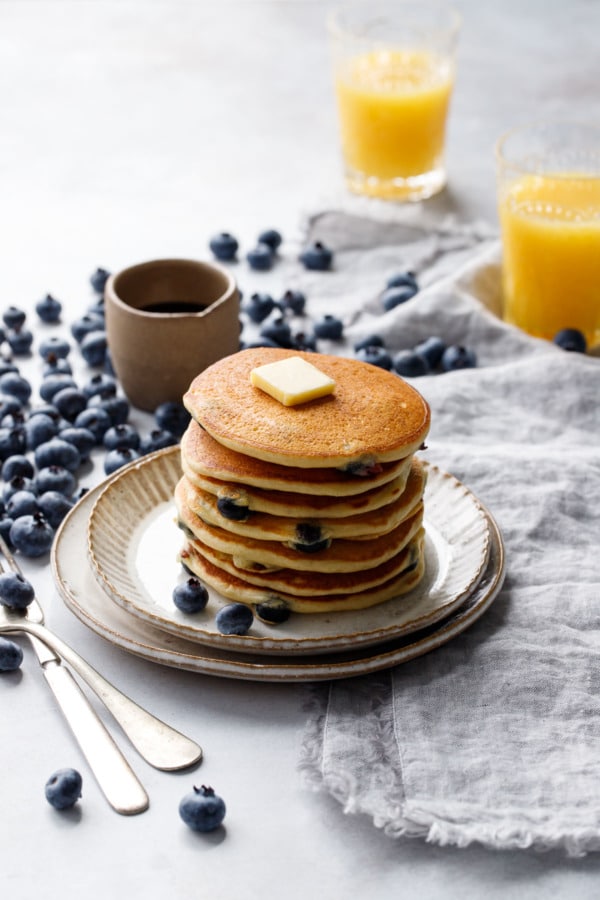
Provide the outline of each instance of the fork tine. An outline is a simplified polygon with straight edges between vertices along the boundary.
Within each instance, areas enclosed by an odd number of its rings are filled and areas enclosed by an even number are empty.
[[[0,533],[0,550],[10,568],[15,572],[22,575],[22,572],[17,562],[2,535]],[[3,571],[2,563],[0,559],[0,571]]]

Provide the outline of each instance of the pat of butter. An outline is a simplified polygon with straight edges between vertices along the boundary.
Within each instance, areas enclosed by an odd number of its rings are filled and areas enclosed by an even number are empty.
[[[294,406],[333,393],[335,386],[335,381],[312,364],[299,357],[287,357],[287,358],[252,369],[250,376],[251,383],[273,397],[285,406]]]

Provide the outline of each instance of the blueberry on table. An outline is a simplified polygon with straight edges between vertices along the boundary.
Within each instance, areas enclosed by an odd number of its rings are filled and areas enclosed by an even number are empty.
[[[291,348],[293,344],[291,329],[288,323],[283,317],[279,317],[274,320],[265,324],[261,329],[260,333],[262,337],[272,341],[279,347],[287,348]]]
[[[39,557],[48,552],[51,546],[54,534],[53,530],[41,511],[31,515],[26,515],[15,519],[10,529],[10,540],[13,546],[25,556],[33,558]]]
[[[368,347],[384,347],[385,345],[383,338],[378,334],[373,334],[359,340],[354,344],[353,348],[355,353]]]
[[[331,268],[333,260],[333,251],[320,241],[314,241],[301,252],[299,259],[306,269],[317,271],[325,271]]]
[[[70,327],[71,333],[77,343],[80,344],[86,335],[92,332],[105,330],[105,323],[103,318],[96,313],[92,314],[88,313],[73,322]]]
[[[55,374],[49,374],[43,378],[39,388],[39,392],[41,399],[47,403],[52,403],[54,396],[61,390],[68,387],[77,389],[77,385],[71,374],[63,373],[57,373]]]
[[[79,345],[81,354],[86,363],[92,367],[99,367],[103,365],[105,360],[108,344],[106,333],[104,330],[94,330],[84,336]]]
[[[404,272],[401,272],[389,277],[386,282],[386,288],[413,287],[418,291],[418,285],[415,274],[409,270]]]
[[[317,338],[333,340],[340,340],[343,334],[343,322],[338,318],[330,314],[326,314],[319,320],[314,323],[314,332]]]
[[[51,491],[55,491],[67,496],[71,496],[76,487],[76,479],[72,472],[60,465],[51,465],[40,468],[33,478],[38,495]]]
[[[39,355],[46,361],[53,359],[66,358],[69,354],[71,349],[71,345],[66,339],[56,336],[44,339],[39,345],[38,350]]]
[[[34,600],[34,589],[30,582],[23,577],[20,573],[10,571],[0,574],[0,603],[7,607],[15,609],[25,609]]]
[[[51,527],[55,529],[59,526],[67,514],[75,503],[62,493],[54,490],[50,490],[45,492],[38,497],[38,505]]]
[[[39,445],[34,452],[34,459],[36,466],[40,469],[54,465],[63,467],[74,473],[81,463],[81,455],[74,445],[55,436],[48,441]]]
[[[29,354],[33,341],[33,334],[28,328],[21,327],[17,329],[11,329],[6,332],[6,339],[13,353],[17,356],[25,356]]]
[[[249,251],[246,256],[247,261],[251,269],[258,271],[266,271],[272,268],[274,261],[275,255],[272,249],[268,244],[259,242],[256,246]]]
[[[104,433],[112,426],[112,421],[108,412],[104,409],[100,407],[92,408],[89,407],[81,413],[76,418],[73,424],[78,428],[84,428],[90,431],[95,437],[96,443],[101,444]]]
[[[385,310],[389,311],[406,302],[417,294],[417,288],[411,284],[407,286],[387,288],[381,295],[381,302]]]
[[[110,272],[102,267],[97,267],[90,277],[90,283],[94,291],[99,294],[102,294],[104,290],[106,282],[110,276]]]
[[[231,233],[224,231],[212,237],[209,242],[209,246],[211,251],[217,260],[224,261],[231,261],[235,259],[239,246],[237,239]]]
[[[311,352],[318,352],[317,341],[316,335],[301,331],[293,334],[293,348],[300,351]]]
[[[571,352],[585,353],[587,348],[586,338],[580,330],[572,328],[566,328],[559,331],[553,338],[553,343],[565,350]]]
[[[169,432],[179,438],[186,429],[189,423],[191,418],[189,413],[182,403],[174,401],[165,401],[157,406],[154,412],[155,421],[159,428]]]
[[[177,437],[167,430],[159,428],[154,428],[148,434],[142,437],[140,443],[140,454],[145,455],[177,444]]]
[[[10,456],[17,454],[18,455],[25,453],[26,449],[26,436],[23,426],[8,427],[3,425],[0,429],[0,460],[4,461]]]
[[[282,243],[282,236],[280,232],[274,229],[268,229],[261,232],[258,237],[258,243],[263,243],[270,247],[273,252],[276,252]]]
[[[198,578],[192,576],[185,581],[175,586],[172,593],[172,598],[175,605],[178,609],[185,613],[195,613],[204,610],[208,602],[209,596],[206,587],[200,582]]]
[[[396,373],[402,377],[419,377],[429,374],[429,367],[426,361],[423,357],[412,350],[400,350],[393,358],[393,368]]]
[[[275,307],[275,302],[271,295],[264,293],[255,292],[250,297],[247,304],[245,304],[243,308],[252,322],[259,324],[268,317]]]
[[[129,417],[130,409],[129,401],[123,396],[115,396],[113,392],[103,391],[88,399],[88,410],[92,408],[104,410],[109,416],[111,425],[123,424],[126,423]]]
[[[127,447],[135,450],[139,450],[141,438],[138,432],[131,424],[123,424],[112,426],[105,432],[103,439],[103,445],[108,450],[112,450],[118,447]]]
[[[25,490],[18,490],[10,496],[6,503],[6,514],[14,520],[22,516],[33,515],[40,510],[36,494],[31,491]]]
[[[392,367],[392,356],[383,347],[377,346],[367,346],[357,351],[356,356],[359,360],[379,367],[389,371]]]
[[[243,603],[231,603],[221,608],[218,612],[215,619],[217,628],[220,633],[227,635],[237,635],[239,636],[247,634],[253,622],[253,614],[251,609]]]
[[[19,374],[14,372],[6,372],[0,376],[0,393],[13,396],[22,404],[27,404],[32,394],[32,389],[28,380]]]
[[[15,474],[7,481],[2,490],[2,500],[5,505],[15,493],[21,491],[28,491],[35,494],[36,490],[33,474],[29,476],[19,474]]]
[[[95,436],[91,430],[86,428],[71,425],[71,426],[61,429],[60,434],[61,439],[73,444],[79,452],[82,462],[89,459],[92,450],[96,444],[96,440]]]
[[[213,788],[202,785],[201,787],[194,787],[192,792],[184,796],[179,805],[179,814],[184,823],[194,831],[207,832],[214,830],[222,824],[226,811],[226,807],[222,798],[215,793]]]
[[[13,305],[12,305],[5,309],[2,315],[2,320],[8,329],[18,329],[22,327],[26,320],[26,313],[21,309]]]
[[[0,636],[0,673],[15,671],[21,666],[23,659],[23,651],[21,647],[12,641]]]
[[[9,483],[14,477],[19,476],[25,478],[32,478],[34,474],[34,468],[31,462],[27,456],[23,454],[16,454],[3,461],[0,474],[3,480]]]
[[[46,783],[45,788],[45,796],[50,805],[59,810],[66,809],[72,807],[81,796],[82,792],[82,778],[79,772],[72,768],[66,768],[55,771],[50,777]]]
[[[293,314],[297,316],[301,316],[305,313],[306,298],[303,292],[297,290],[287,289],[279,302],[280,308],[288,310]]]
[[[442,369],[446,372],[476,367],[477,363],[476,356],[473,350],[461,345],[449,345],[443,353],[441,361]]]
[[[440,365],[446,346],[445,342],[438,336],[431,336],[414,346],[414,351],[426,361],[430,370],[434,370]]]
[[[62,304],[50,294],[46,294],[43,298],[38,301],[35,306],[36,313],[41,321],[48,324],[59,322],[62,310]]]
[[[112,391],[116,396],[117,390],[117,383],[115,377],[104,372],[100,372],[93,375],[81,388],[82,392],[88,399],[97,394],[103,391]]]
[[[70,362],[65,358],[50,358],[44,365],[42,371],[42,377],[44,377],[55,374],[65,374],[72,375],[73,371]]]
[[[122,447],[118,447],[109,451],[106,455],[104,462],[104,471],[107,476],[116,471],[123,466],[139,458],[139,453],[131,448]]]
[[[53,403],[63,418],[72,423],[76,418],[87,406],[87,399],[81,390],[75,387],[66,387],[57,392],[53,397]]]

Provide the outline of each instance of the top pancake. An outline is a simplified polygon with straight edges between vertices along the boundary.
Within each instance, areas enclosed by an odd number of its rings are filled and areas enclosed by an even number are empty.
[[[422,396],[398,376],[375,366],[349,358],[263,347],[244,350],[219,360],[196,377],[183,397],[183,401],[191,416],[219,442],[236,451],[266,461],[303,468],[344,467],[365,461],[383,463],[403,458],[418,450],[429,431],[430,409]],[[290,356],[298,356],[311,363],[336,381],[334,394],[289,408],[250,383],[250,372],[255,368]]]

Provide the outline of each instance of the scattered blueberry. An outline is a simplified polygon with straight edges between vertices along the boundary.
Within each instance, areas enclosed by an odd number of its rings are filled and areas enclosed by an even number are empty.
[[[178,438],[166,429],[156,428],[151,430],[148,434],[143,436],[140,442],[140,452],[142,455],[154,452],[176,444]]]
[[[291,329],[288,323],[283,317],[280,316],[272,321],[264,324],[260,332],[261,336],[274,342],[277,346],[285,348],[291,348],[293,344]]]
[[[106,328],[103,318],[97,314],[87,314],[72,322],[70,329],[72,335],[78,344],[80,345],[86,335],[95,331],[102,331]]]
[[[0,574],[0,603],[7,607],[15,609],[25,609],[33,601],[35,593],[33,587],[30,582],[19,573],[11,571]]]
[[[0,637],[0,672],[6,672],[15,671],[21,666],[23,659],[23,649],[13,641]]]
[[[122,396],[115,396],[112,391],[104,390],[88,399],[88,409],[101,409],[108,413],[111,425],[125,424],[129,418],[130,406],[128,400]],[[76,418],[75,422],[78,423]]]
[[[259,324],[268,317],[275,307],[275,302],[269,294],[256,292],[252,294],[249,299],[248,303],[244,306],[244,310],[252,322]]]
[[[41,511],[46,518],[51,527],[55,529],[60,525],[66,515],[74,505],[74,501],[70,500],[65,494],[57,491],[50,490],[41,494],[38,498],[38,504]]]
[[[207,589],[196,577],[192,576],[185,581],[177,584],[172,593],[172,598],[175,605],[178,609],[185,613],[195,613],[201,611],[206,607],[209,598]]]
[[[36,466],[40,469],[51,466],[61,466],[74,473],[79,466],[81,461],[80,453],[74,445],[58,437],[54,437],[35,448],[34,455],[34,459]]]
[[[297,290],[287,289],[279,302],[280,308],[287,310],[297,316],[301,316],[304,314],[306,303],[306,298],[303,292]]]
[[[84,428],[90,431],[94,436],[97,443],[100,444],[107,429],[112,426],[112,421],[108,412],[104,409],[100,407],[92,408],[88,407],[75,418],[74,426],[78,428]]]
[[[117,383],[115,377],[106,373],[102,372],[100,373],[95,373],[81,388],[83,394],[88,399],[97,394],[104,391],[111,391],[115,396],[117,392]]]
[[[71,496],[76,488],[76,479],[73,473],[64,467],[56,464],[40,468],[34,477],[34,481],[36,490],[39,495],[50,491],[59,492],[66,496]]]
[[[461,345],[451,345],[447,347],[442,356],[441,363],[442,369],[446,372],[462,369],[476,367],[477,361],[474,351]]]
[[[307,270],[325,271],[330,269],[333,261],[333,254],[331,250],[320,241],[315,241],[301,252],[299,259]]]
[[[180,437],[186,429],[189,423],[191,418],[189,413],[182,403],[171,401],[166,401],[158,405],[154,411],[154,417],[158,427],[165,430],[178,437]]]
[[[438,336],[431,336],[418,344],[414,347],[414,351],[425,360],[430,370],[435,370],[440,365],[446,346],[445,342]]]
[[[46,783],[45,788],[45,796],[50,805],[58,810],[62,810],[72,807],[81,796],[82,792],[82,778],[79,772],[72,768],[64,768],[53,773]]]
[[[241,603],[232,603],[222,607],[217,613],[215,619],[217,627],[220,633],[228,635],[245,635],[251,627],[253,620],[253,614],[251,609],[247,606]]]
[[[13,353],[17,356],[25,356],[29,354],[33,341],[33,334],[28,328],[20,328],[18,329],[10,330],[6,332],[6,339]]]
[[[267,229],[259,234],[258,239],[258,243],[263,243],[270,247],[275,254],[282,242],[282,236],[279,231],[272,229]]]
[[[23,404],[27,404],[31,396],[32,390],[30,383],[27,379],[15,372],[6,372],[0,376],[0,391],[4,394],[10,395],[16,397],[19,402]]]
[[[414,273],[410,271],[398,273],[388,278],[386,282],[386,287],[389,288],[410,287],[414,287],[416,292],[418,289],[418,284]]]
[[[65,388],[72,388],[76,389],[77,385],[71,374],[59,373],[57,374],[48,374],[42,381],[39,388],[39,392],[41,399],[48,403],[52,403],[54,397],[57,393]]]
[[[272,268],[274,261],[274,253],[272,249],[267,243],[259,243],[247,253],[247,262],[253,270],[260,271],[265,271]]]
[[[194,787],[192,792],[184,796],[179,805],[179,814],[184,823],[194,831],[207,832],[214,830],[222,824],[226,811],[226,807],[222,798],[214,793],[213,788],[202,785],[200,788]]]
[[[110,276],[110,272],[101,267],[97,267],[90,277],[90,282],[93,290],[98,294],[102,294],[104,290],[107,281]]]
[[[1,476],[4,481],[8,482],[13,478],[17,476],[25,478],[32,478],[34,474],[34,468],[31,462],[27,456],[23,454],[17,454],[7,458],[2,464]]]
[[[85,335],[80,342],[80,351],[82,356],[87,364],[92,367],[99,367],[104,364],[107,348],[107,339],[106,332],[102,330],[95,330]]]
[[[429,374],[429,366],[423,357],[412,350],[400,350],[393,358],[393,368],[396,373],[402,377],[419,377]]]
[[[26,437],[24,428],[22,426],[12,427],[1,426],[0,429],[0,460],[4,461],[10,456],[17,454],[18,455],[25,453],[26,449]]]
[[[298,350],[309,352],[318,352],[317,343],[317,337],[313,334],[308,334],[302,331],[293,335],[293,347]]]
[[[231,261],[235,259],[239,246],[237,239],[228,232],[222,232],[210,238],[209,246],[215,258],[221,261]]]
[[[12,305],[11,305],[2,313],[2,320],[8,329],[15,330],[22,327],[26,320],[26,313],[21,309]]]
[[[72,423],[76,418],[87,406],[87,399],[81,390],[75,387],[66,387],[57,392],[53,396],[52,401],[55,406],[62,417]]]
[[[404,303],[416,295],[417,291],[416,287],[412,285],[388,288],[381,294],[381,302],[385,310],[389,311]]]
[[[36,512],[35,514],[23,516],[14,520],[10,530],[10,538],[12,545],[26,557],[40,557],[50,550],[53,538],[53,531],[42,512]]]
[[[385,346],[383,338],[377,334],[373,334],[359,340],[354,344],[353,348],[355,353],[368,347],[383,347]]]
[[[553,338],[553,343],[565,350],[571,352],[585,353],[587,348],[586,338],[580,330],[572,328],[566,328],[559,331]]]
[[[38,504],[37,497],[34,492],[26,490],[17,490],[6,500],[6,514],[14,520],[23,516],[31,516],[38,512],[40,508]]]
[[[326,314],[321,319],[314,323],[314,332],[317,338],[333,340],[340,340],[343,334],[343,324],[340,319],[330,314]]]
[[[61,430],[60,435],[61,439],[66,441],[74,445],[80,453],[81,462],[88,460],[92,450],[96,443],[96,437],[90,429],[72,425]]]
[[[36,303],[35,308],[37,314],[41,321],[50,324],[59,322],[62,310],[62,304],[50,294],[46,294],[43,298]]]
[[[50,358],[44,365],[42,371],[42,376],[45,377],[56,374],[65,374],[72,375],[72,367],[68,359],[64,358]]]
[[[109,451],[106,455],[104,462],[104,471],[107,476],[116,471],[123,466],[139,458],[139,453],[131,448],[118,447]]]
[[[65,338],[54,336],[45,339],[41,341],[38,347],[39,355],[46,361],[54,359],[66,358],[69,354],[71,349],[71,345]]]
[[[130,424],[126,423],[113,426],[106,431],[103,438],[103,445],[108,450],[112,450],[118,447],[126,447],[134,450],[138,450],[140,446],[140,436],[137,430]]]
[[[6,512],[6,505],[11,498],[18,492],[26,491],[33,494],[37,494],[37,488],[32,476],[27,476],[16,474],[6,482],[2,490],[2,501],[5,507]]]
[[[367,346],[357,351],[356,355],[357,359],[370,364],[375,365],[388,371],[392,369],[392,357],[384,347],[378,346]]]

